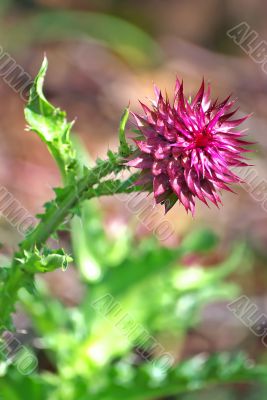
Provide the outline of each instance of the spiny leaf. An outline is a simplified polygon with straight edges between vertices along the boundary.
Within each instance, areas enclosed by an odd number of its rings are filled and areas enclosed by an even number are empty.
[[[74,122],[69,123],[66,118],[66,114],[58,108],[55,108],[45,97],[43,90],[44,81],[48,65],[49,64],[45,56],[40,70],[36,77],[30,92],[30,96],[29,101],[25,109],[25,117],[28,124],[28,130],[31,130],[37,133],[41,139],[47,146],[58,165],[64,179],[68,177],[68,181],[74,178],[78,166],[75,157],[75,152],[70,139],[70,133],[73,123]]]
[[[119,127],[119,139],[120,143],[119,152],[120,153],[122,157],[128,157],[131,152],[131,150],[126,140],[125,132],[126,126],[129,116],[129,107],[126,107],[122,115]]]
[[[61,268],[62,270],[66,270],[68,263],[72,261],[71,257],[67,255],[63,249],[52,250],[45,248],[41,253],[36,247],[33,252],[29,252],[25,250],[23,252],[23,256],[15,259],[21,264],[21,268],[31,273],[52,271],[56,269]]]

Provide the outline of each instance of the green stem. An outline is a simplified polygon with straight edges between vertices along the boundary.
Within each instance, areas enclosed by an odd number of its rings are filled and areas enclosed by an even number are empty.
[[[90,170],[87,175],[78,181],[75,188],[71,187],[67,196],[62,201],[58,208],[49,212],[45,221],[41,221],[37,226],[20,245],[21,249],[29,251],[32,250],[35,246],[39,248],[43,244],[47,241],[51,234],[55,232],[57,228],[65,219],[76,204],[80,202],[84,192],[100,181],[100,179],[108,175],[113,172],[115,166],[120,169],[124,169],[124,165],[119,165],[118,160],[116,165],[114,161],[106,160],[101,163],[101,165],[95,167]]]
[[[25,251],[31,251],[37,246],[40,250],[43,245],[72,212],[73,208],[83,200],[104,195],[112,195],[116,193],[127,193],[140,190],[132,185],[133,176],[123,182],[116,180],[115,181],[109,180],[101,182],[101,178],[103,178],[115,171],[117,173],[126,167],[121,164],[121,158],[117,155],[114,159],[102,161],[101,164],[91,169],[86,176],[79,180],[74,188],[70,187],[69,191],[57,207],[47,211],[45,220],[40,222],[37,226],[20,244],[21,252]],[[31,276],[28,272],[22,269],[20,264],[16,258],[20,256],[18,252],[14,258],[8,275],[6,279],[2,284],[2,292],[0,298],[0,332],[4,330],[10,323],[11,314],[14,310],[14,305],[17,299],[18,290],[25,285],[25,280]],[[97,184],[99,185],[95,188],[92,187]]]

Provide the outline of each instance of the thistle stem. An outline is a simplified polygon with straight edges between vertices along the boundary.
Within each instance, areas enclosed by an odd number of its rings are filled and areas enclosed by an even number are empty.
[[[122,182],[118,180],[105,180],[101,182],[101,179],[109,175],[113,172],[117,173],[126,168],[121,162],[121,159],[117,154],[115,158],[103,161],[87,172],[87,174],[77,182],[75,188],[71,187],[64,198],[57,204],[57,207],[47,211],[43,220],[41,220],[34,230],[20,243],[20,250],[14,257],[8,274],[2,285],[2,292],[0,298],[0,333],[5,330],[10,323],[12,313],[15,309],[15,305],[19,289],[24,286],[27,279],[33,279],[33,275],[23,269],[17,259],[25,251],[32,251],[37,247],[39,251],[52,234],[56,232],[58,228],[65,220],[69,216],[73,214],[73,209],[83,200],[106,195],[113,195],[117,193],[128,193],[140,190],[139,188],[132,185],[135,175]]]

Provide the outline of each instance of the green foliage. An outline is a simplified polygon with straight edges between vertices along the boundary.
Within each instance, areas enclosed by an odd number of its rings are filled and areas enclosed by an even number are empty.
[[[161,368],[161,359],[156,356],[150,348],[152,340],[156,340],[160,349],[162,339],[166,333],[171,341],[176,337],[182,347],[188,330],[197,326],[202,308],[207,304],[224,299],[229,301],[238,294],[238,287],[224,280],[241,265],[245,254],[244,245],[237,245],[230,256],[220,264],[206,269],[200,265],[188,268],[182,264],[183,257],[193,252],[200,255],[207,249],[207,240],[203,240],[203,234],[207,238],[214,238],[212,232],[206,229],[202,234],[188,235],[178,248],[168,249],[161,246],[152,237],[138,243],[129,230],[124,231],[114,239],[109,238],[104,229],[99,205],[94,201],[87,201],[82,205],[80,217],[76,216],[72,223],[72,233],[74,248],[74,260],[82,280],[84,293],[82,303],[68,310],[57,300],[53,299],[42,281],[38,280],[34,295],[24,290],[20,292],[20,301],[42,339],[42,345],[51,361],[57,367],[57,373],[43,372],[38,376],[38,386],[54,400],[87,399],[85,398],[115,400],[122,398],[136,400],[156,398],[169,395],[202,390],[217,384],[221,385],[237,381],[266,382],[266,367],[253,367],[244,355],[216,354],[209,356],[203,354],[167,369]],[[140,357],[139,366],[135,363],[134,349],[139,347],[140,354],[145,354],[144,350],[150,352],[153,361]],[[216,250],[217,240],[210,240],[209,251]],[[35,387],[37,375],[29,379]],[[144,337],[143,343],[140,347],[140,337]],[[145,341],[147,332],[152,336]],[[42,393],[36,400],[45,398]]]
[[[191,393],[191,397],[195,392],[217,384],[229,384],[241,380],[252,384],[256,382],[267,383],[266,368],[262,367],[251,367],[246,357],[242,354],[232,355],[221,353],[208,357],[203,355],[197,356],[180,364],[168,373],[163,374],[150,364],[137,368],[131,365],[126,361],[121,361],[110,367],[106,372],[107,386],[95,392],[91,390],[90,381],[86,382],[77,377],[72,383],[65,381],[60,393],[55,393],[55,386],[61,382],[46,374],[39,376],[22,377],[13,369],[5,381],[0,381],[0,389],[5,399],[22,400],[32,398],[36,400],[72,398],[82,400],[90,399],[95,400],[116,400],[124,398],[128,400],[148,400],[166,395]],[[100,381],[105,379],[99,377]]]

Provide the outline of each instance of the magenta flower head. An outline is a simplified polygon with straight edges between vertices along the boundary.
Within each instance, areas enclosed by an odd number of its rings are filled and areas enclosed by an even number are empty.
[[[137,126],[135,141],[137,149],[127,162],[128,166],[143,170],[135,184],[144,186],[144,190],[153,191],[156,203],[164,204],[166,213],[178,201],[189,211],[194,214],[196,197],[208,206],[208,200],[218,206],[221,201],[220,194],[222,190],[232,191],[228,185],[242,181],[231,169],[235,167],[247,166],[242,153],[248,151],[244,146],[252,143],[243,139],[244,131],[238,131],[234,129],[245,120],[248,116],[238,119],[231,119],[238,109],[232,110],[235,101],[230,99],[230,96],[220,103],[216,100],[212,102],[210,96],[210,85],[205,89],[204,79],[199,90],[193,99],[186,99],[183,92],[183,84],[177,79],[175,88],[174,99],[172,103],[155,87],[156,99],[150,108],[141,103],[144,112],[143,116],[133,113]]]

